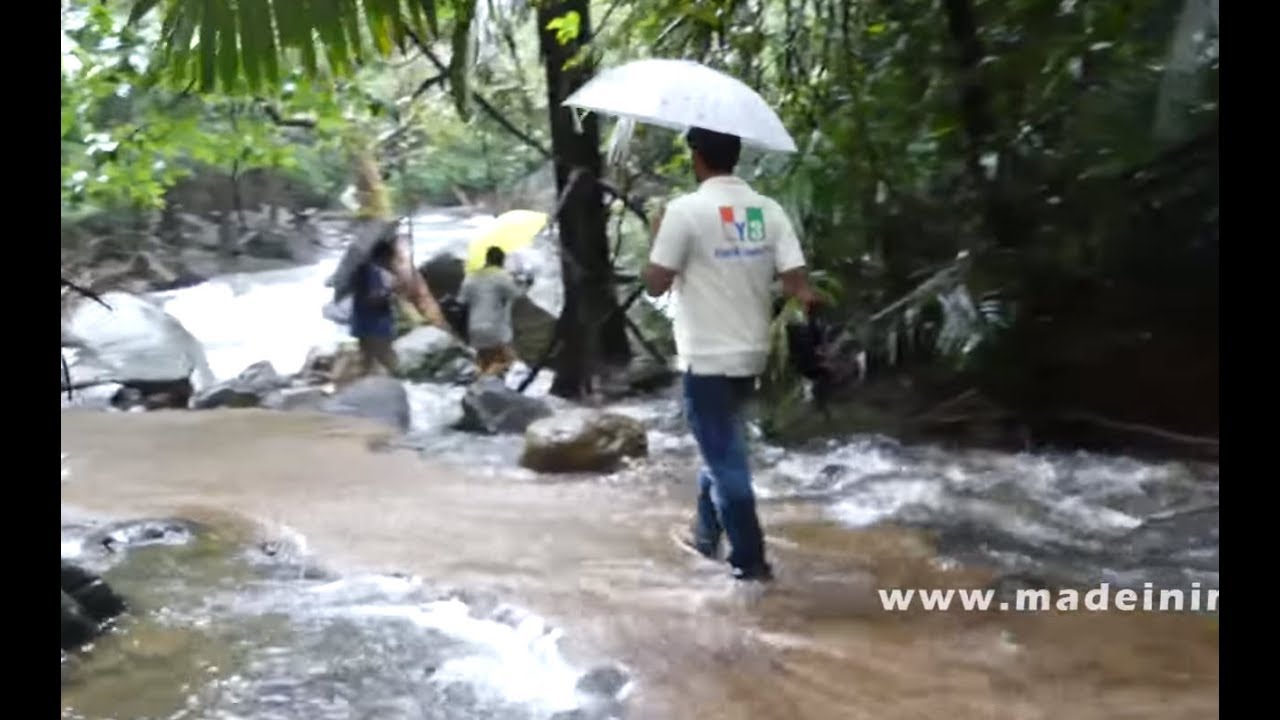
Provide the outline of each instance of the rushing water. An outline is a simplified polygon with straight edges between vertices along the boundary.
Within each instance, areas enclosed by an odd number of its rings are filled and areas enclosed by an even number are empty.
[[[1153,618],[1086,627],[1068,618],[1052,626],[1023,619],[1000,627],[997,638],[1020,634],[1022,651],[1043,641],[1033,664],[988,649],[968,625],[916,629],[952,639],[923,655],[900,624],[864,626],[865,571],[881,586],[900,580],[938,583],[960,568],[981,568],[982,584],[1160,587],[1218,586],[1217,466],[1146,462],[1087,454],[1015,454],[903,446],[887,438],[862,437],[789,449],[755,443],[757,488],[785,588],[741,616],[716,567],[690,571],[664,538],[687,510],[696,452],[671,394],[616,405],[649,428],[651,459],[611,475],[548,484],[516,466],[520,437],[472,437],[447,429],[459,413],[459,387],[409,386],[413,428],[399,444],[417,450],[424,468],[460,468],[473,480],[446,480],[454,471],[415,470],[401,459],[355,455],[322,438],[307,446],[304,430],[249,412],[228,425],[220,413],[182,413],[131,432],[84,416],[63,443],[76,470],[64,478],[64,494],[111,512],[205,504],[252,516],[294,514],[332,550],[349,547],[353,569],[377,562],[428,574],[430,581],[352,573],[281,575],[279,562],[255,562],[256,545],[213,545],[196,532],[177,558],[171,546],[137,548],[112,565],[111,578],[143,603],[138,626],[102,643],[64,696],[83,717],[142,716],[170,707],[174,717],[545,717],[579,708],[579,717],[609,717],[629,690],[650,688],[648,717],[729,717],[932,717],[944,710],[960,717],[1054,717],[1052,692],[1032,684],[1049,676],[1099,695],[1079,708],[1079,717],[1148,716],[1161,702],[1098,690],[1119,679],[1166,699],[1210,681],[1216,696],[1216,625],[1209,644],[1200,626]],[[332,294],[324,283],[338,261],[334,256],[312,267],[222,278],[157,297],[205,346],[211,370],[222,380],[265,358],[284,374],[298,370],[311,347],[339,342],[346,333],[319,313]],[[489,219],[437,213],[415,220],[415,253],[420,261],[440,251],[460,252]],[[128,652],[129,637],[205,627],[183,667],[166,676]],[[104,664],[161,686],[166,699],[112,709],[119,698],[102,691]],[[1133,669],[1118,657],[1165,658],[1148,638],[1123,651],[1128,638],[1147,638],[1153,626],[1166,642],[1186,641],[1178,669]],[[538,302],[557,310],[558,269],[545,250],[522,258],[535,273]],[[588,662],[566,660],[549,619],[504,605],[519,596],[556,617]],[[761,670],[733,636],[752,637],[788,657],[779,670]],[[62,554],[83,553],[95,525],[69,523]],[[941,700],[877,697],[875,684],[909,693],[932,687]],[[723,675],[731,670],[781,685],[773,695]],[[963,691],[959,667],[987,678],[986,693]],[[380,479],[356,496],[345,491],[349,474]],[[1173,715],[1192,717],[1216,702],[1203,698]],[[857,698],[841,687],[842,672],[859,674]],[[720,608],[717,620],[687,617],[690,608]],[[623,660],[638,666],[634,680],[611,664]],[[300,478],[291,455],[312,459]],[[929,672],[953,678],[944,692]],[[1200,661],[1211,646],[1213,674]],[[108,500],[90,487],[116,488]],[[1091,637],[1106,647],[1075,647]],[[316,486],[300,496],[297,482]]]

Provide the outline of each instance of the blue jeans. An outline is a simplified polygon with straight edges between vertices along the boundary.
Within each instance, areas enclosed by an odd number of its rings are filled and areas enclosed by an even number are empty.
[[[753,379],[685,373],[683,382],[686,416],[704,461],[698,475],[699,491],[693,541],[702,553],[713,556],[718,548],[722,533],[727,536],[730,546],[729,562],[733,567],[748,571],[757,570],[765,565],[763,533],[757,516],[742,412]]]

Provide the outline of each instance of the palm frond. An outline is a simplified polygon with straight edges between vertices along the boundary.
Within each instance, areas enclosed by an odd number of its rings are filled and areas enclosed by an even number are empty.
[[[160,49],[174,83],[184,85],[194,79],[202,92],[257,92],[280,84],[283,68],[300,68],[309,78],[349,76],[371,56],[389,57],[413,33],[422,38],[438,38],[438,0],[133,0],[128,21],[137,24],[153,12],[161,12],[163,29]],[[453,76],[465,73],[475,0],[450,0],[448,6],[457,22],[451,35],[454,48]]]
[[[891,366],[901,362],[903,351],[913,352],[925,347],[932,353],[963,365],[976,349],[1010,324],[1012,308],[998,292],[988,292],[980,295],[976,302],[970,286],[972,258],[967,252],[961,252],[954,261],[932,274],[906,295],[871,316],[858,330],[863,348],[882,347],[882,358]]]

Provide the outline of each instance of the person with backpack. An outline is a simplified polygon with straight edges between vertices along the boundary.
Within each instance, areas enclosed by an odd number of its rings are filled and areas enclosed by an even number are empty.
[[[400,288],[392,267],[395,256],[395,249],[392,242],[384,240],[375,245],[366,261],[355,270],[352,288],[352,308],[349,333],[358,341],[361,365],[358,372],[362,376],[372,373],[379,365],[392,377],[398,372],[398,360],[393,348],[393,342],[396,336],[395,297]]]
[[[481,376],[505,377],[507,371],[517,359],[513,346],[512,310],[515,302],[523,293],[522,288],[505,268],[506,254],[500,247],[494,246],[487,249],[483,268],[467,275],[461,286],[458,299],[467,309],[466,339],[477,352],[477,362]]]
[[[745,429],[744,404],[768,361],[772,284],[780,277],[783,293],[813,307],[817,299],[808,282],[803,252],[790,220],[777,202],[759,193],[733,174],[741,153],[741,138],[695,127],[685,134],[699,188],[670,202],[664,212],[654,218],[652,246],[644,276],[647,292],[654,297],[673,289],[675,297],[674,333],[683,385],[686,418],[704,461],[698,475],[699,493],[692,533],[681,542],[705,557],[718,559],[721,537],[726,535],[731,549],[726,558],[736,579],[766,581],[773,579],[754,497]]]

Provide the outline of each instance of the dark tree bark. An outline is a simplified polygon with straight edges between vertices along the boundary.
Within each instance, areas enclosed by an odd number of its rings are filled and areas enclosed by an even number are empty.
[[[577,132],[572,110],[561,105],[564,100],[591,78],[592,68],[588,61],[565,67],[592,38],[587,0],[552,0],[538,4],[537,19],[548,94],[552,146],[558,194],[568,193],[558,216],[562,253],[573,257],[561,257],[564,282],[564,303],[562,322],[558,324],[563,342],[554,360],[555,379],[550,392],[564,398],[582,398],[592,391],[592,378],[601,363],[625,363],[631,358],[624,316],[613,311],[617,306],[608,247],[602,189],[598,181],[602,170],[598,122],[594,114],[582,119],[582,133]],[[573,11],[581,18],[578,37],[561,46],[548,23]],[[583,171],[577,182],[570,182],[575,169]]]
[[[1026,240],[1027,226],[1024,215],[1008,192],[1009,178],[1004,168],[999,168],[993,177],[988,177],[981,158],[989,148],[996,126],[991,108],[990,91],[981,76],[981,63],[986,52],[979,34],[973,0],[942,0],[949,33],[956,52],[956,63],[961,89],[960,97],[961,113],[967,144],[967,164],[969,172],[984,195],[984,220],[997,247],[1009,249],[1020,247]],[[997,155],[997,162],[1004,159]]]

